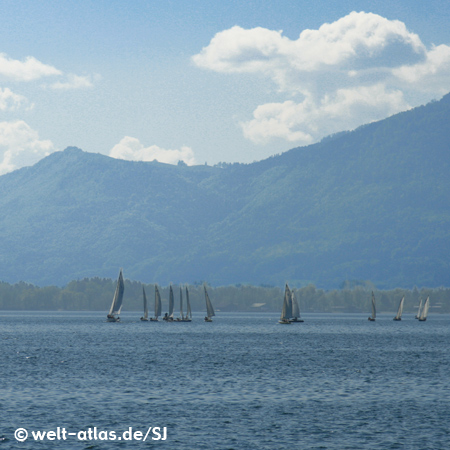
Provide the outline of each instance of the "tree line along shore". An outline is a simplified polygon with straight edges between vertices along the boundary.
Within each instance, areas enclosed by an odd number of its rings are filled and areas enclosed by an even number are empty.
[[[318,288],[311,284],[300,288],[290,287],[294,291],[302,313],[314,312],[333,313],[343,312],[348,313],[364,313],[370,311],[371,291],[375,294],[378,313],[397,311],[400,299],[405,296],[404,313],[416,313],[420,301],[430,297],[430,313],[450,313],[450,288],[423,288],[378,290],[369,282],[358,283],[344,282],[340,289],[326,290]],[[9,311],[17,310],[68,311],[105,311],[109,309],[117,281],[106,278],[86,278],[81,280],[72,281],[63,287],[51,286],[41,287],[23,282],[12,284],[0,281],[0,310]],[[245,311],[277,312],[281,311],[284,295],[284,286],[257,286],[242,284],[214,287],[207,284],[208,291],[216,311],[236,312]],[[125,279],[125,291],[123,303],[123,311],[142,311],[142,291],[144,287],[150,306],[154,297],[155,285]],[[188,285],[192,311],[204,311],[203,281]],[[161,295],[163,311],[168,310],[169,286],[158,286]],[[187,285],[173,283],[176,306],[179,288]]]

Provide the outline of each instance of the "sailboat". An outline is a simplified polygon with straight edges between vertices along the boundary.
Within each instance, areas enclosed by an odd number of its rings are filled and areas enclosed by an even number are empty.
[[[189,293],[187,285],[185,289],[186,291],[186,300],[187,306],[186,304],[187,310],[185,317],[183,319],[184,322],[191,322],[192,320],[192,315],[189,297]]]
[[[124,289],[124,282],[123,278],[122,269],[120,269],[115,292],[111,306],[110,310],[107,316],[107,322],[117,322],[121,320],[119,316],[121,311],[123,299]]]
[[[429,297],[427,297],[427,298],[424,305],[420,315],[418,319],[420,321],[426,321],[428,313],[429,307]]]
[[[174,297],[172,285],[170,285],[169,300],[169,310],[168,314],[166,313],[163,319],[163,320],[168,321],[173,321],[174,311]]]
[[[372,305],[372,315],[367,319],[370,321],[375,321],[376,317],[376,312],[375,299],[373,291],[372,293],[372,301],[371,299]]]
[[[205,322],[212,322],[212,321],[211,317],[215,316],[215,313],[208,294],[206,288],[205,284],[204,286],[204,289],[206,305],[207,314],[205,317]]]
[[[291,324],[290,318],[292,317],[292,309],[291,296],[291,292],[287,283],[286,282],[285,289],[285,293],[283,303],[281,316],[279,322],[281,324]]]
[[[421,313],[422,307],[422,299],[420,299],[417,315],[414,317],[417,319],[419,319]]]
[[[182,322],[184,321],[183,308],[183,300],[182,289],[180,285],[180,317],[175,320],[178,322]]]
[[[148,311],[147,300],[144,287],[143,288],[143,298],[144,312],[144,316],[139,319],[142,321],[148,321]]]
[[[157,286],[155,283],[155,316],[154,318],[150,318],[150,321],[158,321],[158,318],[161,314],[161,299],[159,291]]]
[[[294,293],[294,290],[292,290],[291,293],[292,317],[290,320],[291,323],[300,323],[305,321],[300,317],[300,312],[299,305]]]
[[[401,321],[402,311],[403,311],[404,297],[403,297],[400,302],[397,313],[393,320],[396,321]]]

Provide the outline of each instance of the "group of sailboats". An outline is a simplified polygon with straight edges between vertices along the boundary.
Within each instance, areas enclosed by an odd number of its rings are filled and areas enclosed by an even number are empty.
[[[420,300],[418,312],[415,318],[421,321],[426,321],[428,313],[429,307],[429,298],[428,296],[425,303],[422,309],[422,300]],[[397,313],[393,319],[395,321],[402,321],[402,316],[405,298],[403,296],[400,301]],[[372,298],[371,302],[372,306],[372,315],[367,319],[370,321],[375,321],[376,317],[376,310],[375,297],[372,291]]]
[[[189,297],[189,292],[187,286],[185,287],[186,293],[186,315],[184,315],[183,310],[183,294],[181,286],[180,289],[180,317],[174,319],[174,295],[172,285],[170,285],[169,294],[169,312],[164,315],[163,320],[170,322],[192,322],[192,315]]]
[[[420,321],[426,321],[428,313],[429,307],[429,298],[428,296],[422,309],[422,300],[420,300],[418,312],[415,318],[419,320]]]
[[[282,310],[281,316],[279,322],[280,324],[284,324],[299,323],[304,322],[300,315],[300,311],[298,302],[296,298],[293,289],[292,292],[286,282],[285,292]]]
[[[189,291],[187,286],[185,287],[186,303],[186,315],[183,311],[183,292],[180,286],[180,317],[174,319],[174,295],[172,285],[170,285],[169,296],[169,312],[164,315],[163,320],[170,322],[192,322],[192,314],[189,296]],[[124,283],[122,269],[120,269],[115,292],[110,310],[107,316],[107,322],[116,322],[120,321],[120,314],[122,307],[124,291]],[[160,293],[157,285],[155,283],[155,296],[154,317],[149,318],[148,302],[144,286],[143,289],[143,301],[144,315],[139,319],[142,321],[147,321],[158,322],[161,315],[162,306]],[[207,322],[212,322],[212,318],[215,314],[212,304],[205,286],[204,290],[207,314],[204,320]]]
[[[299,305],[293,290],[291,291],[287,283],[285,284],[285,292],[281,316],[279,322],[281,324],[301,323],[304,319],[301,319]],[[174,319],[174,295],[172,285],[170,285],[169,296],[169,312],[164,315],[163,320],[170,322],[192,322],[192,315],[189,297],[189,291],[187,286],[185,287],[186,299],[186,315],[183,311],[183,292],[180,286],[180,317]],[[124,291],[124,283],[122,269],[120,269],[115,291],[110,310],[107,316],[107,322],[116,322],[120,321],[120,314],[122,307]],[[140,320],[143,321],[158,321],[161,314],[161,298],[157,284],[155,285],[155,304],[154,311],[155,315],[149,319],[148,304],[144,287],[143,290],[143,298],[144,314]],[[207,313],[204,319],[205,322],[212,322],[212,318],[215,314],[214,310],[205,285],[204,286],[204,291]],[[422,309],[422,300],[420,300],[418,312],[415,318],[421,321],[426,321],[429,309],[429,297],[427,297]],[[372,310],[372,314],[368,318],[369,321],[376,321],[376,305],[374,293],[372,292],[371,304]],[[404,296],[400,301],[397,313],[393,320],[401,322],[404,303]]]
[[[143,294],[144,312],[144,316],[139,320],[144,321],[158,321],[158,318],[161,314],[161,299],[157,285],[155,285],[155,305],[154,310],[155,316],[150,318],[149,320],[148,315],[148,307],[146,295],[145,290],[144,286],[143,288]]]

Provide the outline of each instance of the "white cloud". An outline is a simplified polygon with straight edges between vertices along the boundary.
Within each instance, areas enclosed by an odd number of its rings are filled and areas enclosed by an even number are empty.
[[[318,30],[303,30],[296,41],[289,39],[279,31],[257,28],[247,30],[237,26],[217,33],[200,53],[191,58],[198,67],[225,73],[250,73],[271,78],[281,95],[288,95],[288,100],[260,105],[254,110],[253,119],[240,123],[246,137],[257,143],[266,143],[273,137],[301,143],[310,143],[330,133],[347,129],[352,129],[361,124],[380,119],[419,104],[418,93],[427,92],[431,99],[450,90],[450,46],[442,45],[428,50],[417,35],[409,31],[403,22],[395,20],[389,20],[376,14],[361,12],[354,12],[332,23],[322,25]]]
[[[191,148],[183,145],[180,150],[167,150],[154,145],[147,147],[143,146],[138,139],[132,137],[126,136],[110,150],[109,156],[114,158],[135,161],[151,161],[156,160],[160,162],[171,164],[175,164],[182,160],[188,165],[194,165],[195,161],[194,154]]]
[[[30,81],[38,79],[42,77],[58,75],[61,75],[62,72],[54,67],[43,63],[32,57],[28,57],[21,61],[12,59],[3,53],[0,53],[0,75],[16,81]]]
[[[320,103],[316,103],[312,98],[307,98],[301,103],[286,101],[282,103],[272,103],[258,106],[253,114],[253,120],[240,123],[245,137],[258,144],[263,144],[273,138],[280,138],[290,142],[296,142],[300,145],[306,145],[315,141],[318,136],[329,135],[343,130],[352,129],[369,122],[389,116],[399,111],[408,109],[409,105],[405,101],[401,91],[387,92],[382,84],[368,87],[360,87],[353,89],[339,89],[332,95],[325,96]]]
[[[0,111],[13,111],[23,107],[27,109],[32,109],[34,105],[30,104],[27,98],[19,94],[16,94],[8,88],[0,88]]]
[[[38,161],[56,150],[50,140],[40,140],[38,133],[22,120],[10,122],[0,122],[0,175],[10,172],[21,167],[33,165]]]
[[[72,74],[69,74],[66,81],[58,81],[51,85],[51,88],[58,90],[67,90],[89,88],[93,87],[92,77],[88,76],[80,76]]]
[[[398,80],[400,84],[406,85],[419,90],[439,94],[444,94],[450,91],[450,47],[446,45],[442,45],[434,47],[427,53],[427,57],[425,61],[414,65],[404,65],[393,70],[393,74]]]

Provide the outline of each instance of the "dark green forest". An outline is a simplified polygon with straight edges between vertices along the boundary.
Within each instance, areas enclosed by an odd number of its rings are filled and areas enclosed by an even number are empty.
[[[370,280],[380,289],[450,286],[450,97],[450,93],[440,100],[326,139],[319,143],[295,149],[252,164],[226,164],[193,166],[119,160],[74,148],[52,154],[30,167],[0,176],[0,278],[9,283],[25,282],[43,286],[68,286],[60,292],[69,299],[72,294],[70,280],[96,277],[114,278],[120,266],[127,277],[149,283],[169,284],[207,280],[214,286],[263,284],[281,286],[288,280],[297,287],[319,286],[327,290],[326,298],[347,279]]]
[[[416,313],[420,299],[430,298],[430,313],[450,313],[450,288],[430,289],[412,289],[376,290],[370,282],[346,282],[342,289],[330,290],[317,289],[314,285],[293,289],[299,302],[302,312],[353,313],[369,313],[372,289],[375,295],[379,313],[396,311],[401,298],[405,296],[404,313]],[[116,282],[110,279],[98,278],[73,281],[63,288],[54,286],[40,287],[22,282],[16,284],[0,283],[0,310],[8,310],[79,311],[108,311],[112,300]],[[239,285],[215,287],[207,286],[209,295],[217,312],[264,311],[279,313],[282,307],[284,288],[265,286]],[[151,315],[154,298],[154,285],[125,280],[124,311],[142,311],[143,298],[142,290],[144,287],[149,302]],[[203,284],[189,285],[190,299],[193,311],[205,311]],[[159,287],[163,305],[163,312],[168,310],[169,286]],[[179,285],[173,285],[175,297],[175,306],[179,304]]]

